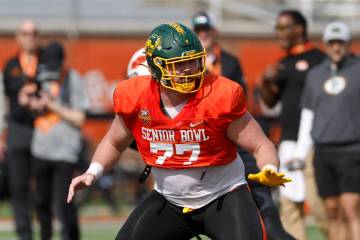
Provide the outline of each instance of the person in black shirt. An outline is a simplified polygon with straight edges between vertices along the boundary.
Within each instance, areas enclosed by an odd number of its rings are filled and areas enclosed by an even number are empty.
[[[206,72],[216,75],[222,75],[238,83],[245,89],[246,89],[244,77],[242,69],[238,59],[234,56],[226,51],[221,47],[217,41],[218,31],[215,26],[213,21],[207,13],[203,12],[198,12],[200,13],[196,13],[192,19],[193,29],[197,34],[201,43],[206,50]]]
[[[192,19],[193,29],[197,34],[202,44],[206,50],[206,66],[207,72],[217,75],[222,75],[238,83],[246,90],[246,84],[240,62],[237,58],[223,49],[217,41],[218,31],[213,20],[210,15],[205,12],[201,11],[194,15]],[[252,191],[252,195],[263,219],[269,240],[291,240],[295,239],[285,231],[280,220],[278,209],[272,198],[270,188],[256,182],[247,179]],[[239,148],[238,151],[245,165],[246,177],[250,174],[259,172],[255,159],[250,154]]]
[[[280,163],[280,169],[294,180],[285,188],[280,188],[281,198],[281,214],[284,220],[284,227],[298,240],[306,239],[305,231],[303,205],[305,198],[305,188],[303,166],[294,161],[293,155],[298,132],[300,117],[300,101],[306,76],[309,70],[314,66],[323,61],[325,54],[318,49],[316,49],[308,39],[307,32],[307,25],[306,20],[302,14],[295,10],[285,10],[278,14],[275,30],[280,46],[285,50],[286,54],[277,64],[268,66],[262,78],[262,84],[260,90],[261,98],[268,107],[273,107],[277,104],[282,104],[282,111],[280,115],[280,120],[282,131],[281,142],[279,147]]]
[[[19,99],[21,90],[24,85],[35,80],[40,52],[38,45],[38,33],[36,24],[30,20],[25,20],[21,24],[19,29],[16,34],[16,40],[19,46],[19,51],[15,56],[8,60],[4,68],[3,79],[5,94],[9,104],[7,139],[7,144],[9,177],[11,196],[11,202],[13,207],[17,234],[21,240],[27,240],[32,239],[31,216],[31,206],[29,185],[31,164],[30,144],[32,139],[34,115],[25,108],[19,105]]]
[[[5,96],[3,82],[4,81],[0,80],[0,165],[1,163],[1,162],[5,162],[6,143],[5,138],[4,130],[6,125],[5,112]]]

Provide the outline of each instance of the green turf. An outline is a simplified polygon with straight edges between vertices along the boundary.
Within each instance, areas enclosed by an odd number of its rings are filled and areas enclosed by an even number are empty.
[[[307,227],[307,232],[308,240],[325,240],[326,238],[319,228],[316,226],[315,226],[312,225]]]
[[[0,216],[3,217],[11,217],[12,215],[12,213],[10,205],[8,202],[0,202]]]
[[[96,240],[100,239],[105,240],[109,239],[114,239],[117,232],[120,226],[120,223],[105,223],[100,220],[99,222],[87,223],[81,223],[81,240]],[[97,203],[92,202],[87,204],[82,208],[80,210],[80,216],[95,216],[100,213],[103,213],[110,210],[103,204],[96,202]],[[326,239],[321,232],[316,226],[312,225],[307,227],[308,240],[324,240]],[[11,217],[11,211],[8,203],[0,203],[0,216],[6,218]],[[4,231],[0,230],[0,239],[9,240],[15,240],[17,239],[13,231],[8,230]],[[131,210],[131,206],[121,206],[120,215],[128,214]],[[34,240],[39,240],[39,227],[37,223],[35,226],[35,236]],[[58,230],[55,230],[53,240],[60,240],[59,234]],[[211,240],[205,236],[201,236],[202,240]],[[196,240],[195,238],[190,240]]]
[[[0,239],[13,240],[17,240],[17,239],[12,231],[0,231]]]
[[[87,240],[98,240],[100,239],[105,240],[109,239],[114,239],[116,234],[118,230],[118,226],[114,225],[98,225],[97,227],[91,226],[93,227],[87,227],[83,225],[82,228],[82,238],[80,239]],[[325,238],[320,231],[316,226],[309,226],[307,230],[308,234],[308,240],[325,240]],[[16,240],[16,238],[13,232],[11,231],[0,231],[0,239],[9,240]],[[53,240],[60,240],[58,231],[55,231]],[[36,236],[34,240],[39,240],[38,234],[38,230],[37,229],[35,234]],[[201,236],[202,240],[208,240],[210,239],[205,236]],[[194,238],[190,240],[195,240],[195,238]]]
[[[87,229],[84,231],[82,231],[82,235],[81,239],[86,240],[98,240],[100,239],[105,240],[109,239],[114,239],[118,229],[114,228],[115,229]],[[9,240],[17,240],[17,239],[13,232],[11,231],[0,231],[0,239]],[[54,234],[53,240],[60,240],[59,234],[56,230]],[[38,232],[36,231],[34,240],[39,240]]]

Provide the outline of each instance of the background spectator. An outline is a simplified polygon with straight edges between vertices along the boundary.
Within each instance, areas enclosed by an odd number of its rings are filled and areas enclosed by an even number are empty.
[[[228,52],[222,48],[218,42],[218,31],[215,25],[214,19],[206,12],[201,11],[195,14],[192,19],[192,23],[193,29],[197,34],[202,45],[206,50],[206,70],[210,73],[216,75],[222,75],[238,83],[245,89],[246,89],[245,81],[242,69],[238,59],[233,55]]]
[[[295,162],[293,157],[298,131],[300,119],[300,99],[307,74],[310,69],[321,62],[324,58],[324,54],[319,50],[309,41],[307,33],[307,23],[305,18],[299,11],[293,10],[283,10],[277,17],[275,29],[278,40],[281,47],[286,52],[286,56],[276,64],[268,66],[263,75],[262,84],[260,91],[262,99],[267,106],[273,107],[278,103],[282,103],[282,109],[280,119],[282,130],[281,140],[279,148],[280,162],[280,169],[290,176],[293,181],[285,188],[280,188],[281,200],[281,215],[286,230],[297,239],[301,240],[306,239],[304,212],[305,191],[304,166],[301,162]]]
[[[5,116],[6,112],[6,102],[5,98],[3,78],[2,74],[1,73],[0,86],[0,162],[5,160],[6,142],[5,136],[6,122]]]
[[[5,154],[6,154],[6,136],[5,130],[6,126],[5,111],[6,110],[5,97],[3,83],[2,79],[2,75],[1,74],[0,85],[0,200],[6,199],[9,195],[8,177],[8,173],[7,169],[6,160]]]
[[[34,157],[34,173],[36,180],[36,210],[40,222],[41,232],[41,239],[51,239],[52,233],[52,205],[54,205],[55,213],[61,223],[62,231],[62,239],[70,239],[74,240],[79,239],[79,229],[76,209],[74,204],[66,204],[67,189],[63,187],[68,185],[72,179],[76,164],[79,160],[79,154],[81,150],[81,134],[80,129],[85,120],[85,110],[88,106],[88,102],[83,83],[77,72],[67,67],[64,62],[65,53],[61,45],[56,42],[52,42],[45,48],[42,58],[42,63],[39,67],[39,72],[37,78],[37,85],[34,92],[29,92],[23,98],[22,104],[32,110],[39,114],[35,121],[35,127],[34,136],[32,141],[31,150]]]
[[[9,103],[7,138],[8,159],[9,179],[11,194],[11,201],[14,211],[16,230],[20,239],[25,240],[32,239],[31,214],[30,181],[32,162],[30,147],[33,131],[33,126],[34,114],[27,109],[19,105],[20,97],[19,93],[24,85],[35,82],[40,52],[37,26],[32,20],[24,20],[21,24],[16,34],[16,38],[19,48],[19,52],[13,57],[8,60],[4,68],[4,74],[3,78],[5,93]]]
[[[301,122],[298,143],[295,156],[298,161],[304,161],[304,157],[314,142],[315,150],[314,167],[317,187],[320,195],[324,200],[326,212],[329,219],[329,230],[328,239],[332,240],[339,239],[345,239],[360,240],[360,215],[359,211],[360,197],[360,136],[359,132],[360,114],[358,106],[360,86],[359,78],[360,72],[360,58],[350,52],[351,36],[349,27],[344,22],[331,22],[325,29],[323,37],[328,57],[323,63],[317,66],[310,71],[307,78],[302,100]]]

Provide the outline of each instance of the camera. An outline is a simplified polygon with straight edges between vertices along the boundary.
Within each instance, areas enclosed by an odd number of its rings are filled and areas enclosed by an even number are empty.
[[[39,97],[40,91],[47,91],[49,94],[51,85],[54,81],[60,81],[62,76],[62,70],[64,58],[64,51],[61,45],[56,42],[51,42],[45,49],[40,59],[40,63],[37,70],[37,74],[35,80],[36,85],[37,83],[37,91],[36,95]]]
[[[49,67],[45,64],[40,64],[38,67],[38,73],[35,79],[35,82],[37,86],[37,92],[35,93],[38,97],[41,91],[47,91],[49,94],[50,92],[50,87],[51,83],[55,81],[59,81],[61,77],[61,69],[49,69]]]

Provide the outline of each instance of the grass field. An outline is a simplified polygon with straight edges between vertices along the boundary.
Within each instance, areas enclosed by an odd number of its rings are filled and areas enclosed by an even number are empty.
[[[110,240],[114,239],[119,227],[120,226],[113,225],[107,226],[101,225],[99,225],[95,227],[90,227],[82,226],[82,233],[81,235],[83,240],[105,240],[109,239]],[[308,240],[326,240],[323,236],[315,226],[312,226],[308,228]],[[13,231],[0,231],[0,239],[5,240],[16,240],[16,236],[14,235]],[[60,240],[58,231],[56,231],[54,235],[54,240]],[[210,239],[204,236],[202,236],[200,237],[204,240],[208,240]],[[36,236],[34,240],[39,240],[38,235],[36,232]],[[196,239],[191,239],[194,240]]]
[[[131,211],[132,207],[127,205],[122,207],[119,215],[115,216],[111,216],[107,207],[100,204],[89,204],[81,209],[80,213],[81,219],[81,240],[110,240],[115,238],[117,232],[122,224],[125,220],[128,213]],[[7,203],[0,205],[0,240],[15,240],[17,239],[13,231],[13,225],[11,221],[11,212]],[[320,231],[314,224],[307,227],[308,240],[325,240],[325,238]],[[60,240],[58,227],[60,226],[56,222],[53,240]],[[39,240],[39,227],[36,223],[34,227],[35,231],[35,236],[34,240]],[[211,240],[205,236],[200,236],[204,240]]]
[[[88,240],[100,240],[105,239],[103,240],[110,239],[114,239],[115,236],[118,230],[118,226],[112,225],[114,226],[110,226],[92,227],[90,228],[86,227],[82,227],[81,238],[81,239]],[[13,232],[14,231],[0,231],[0,239],[5,240],[18,240]],[[60,240],[59,233],[58,231],[55,231],[53,240]],[[38,230],[36,230],[35,236],[34,240],[39,240]]]

